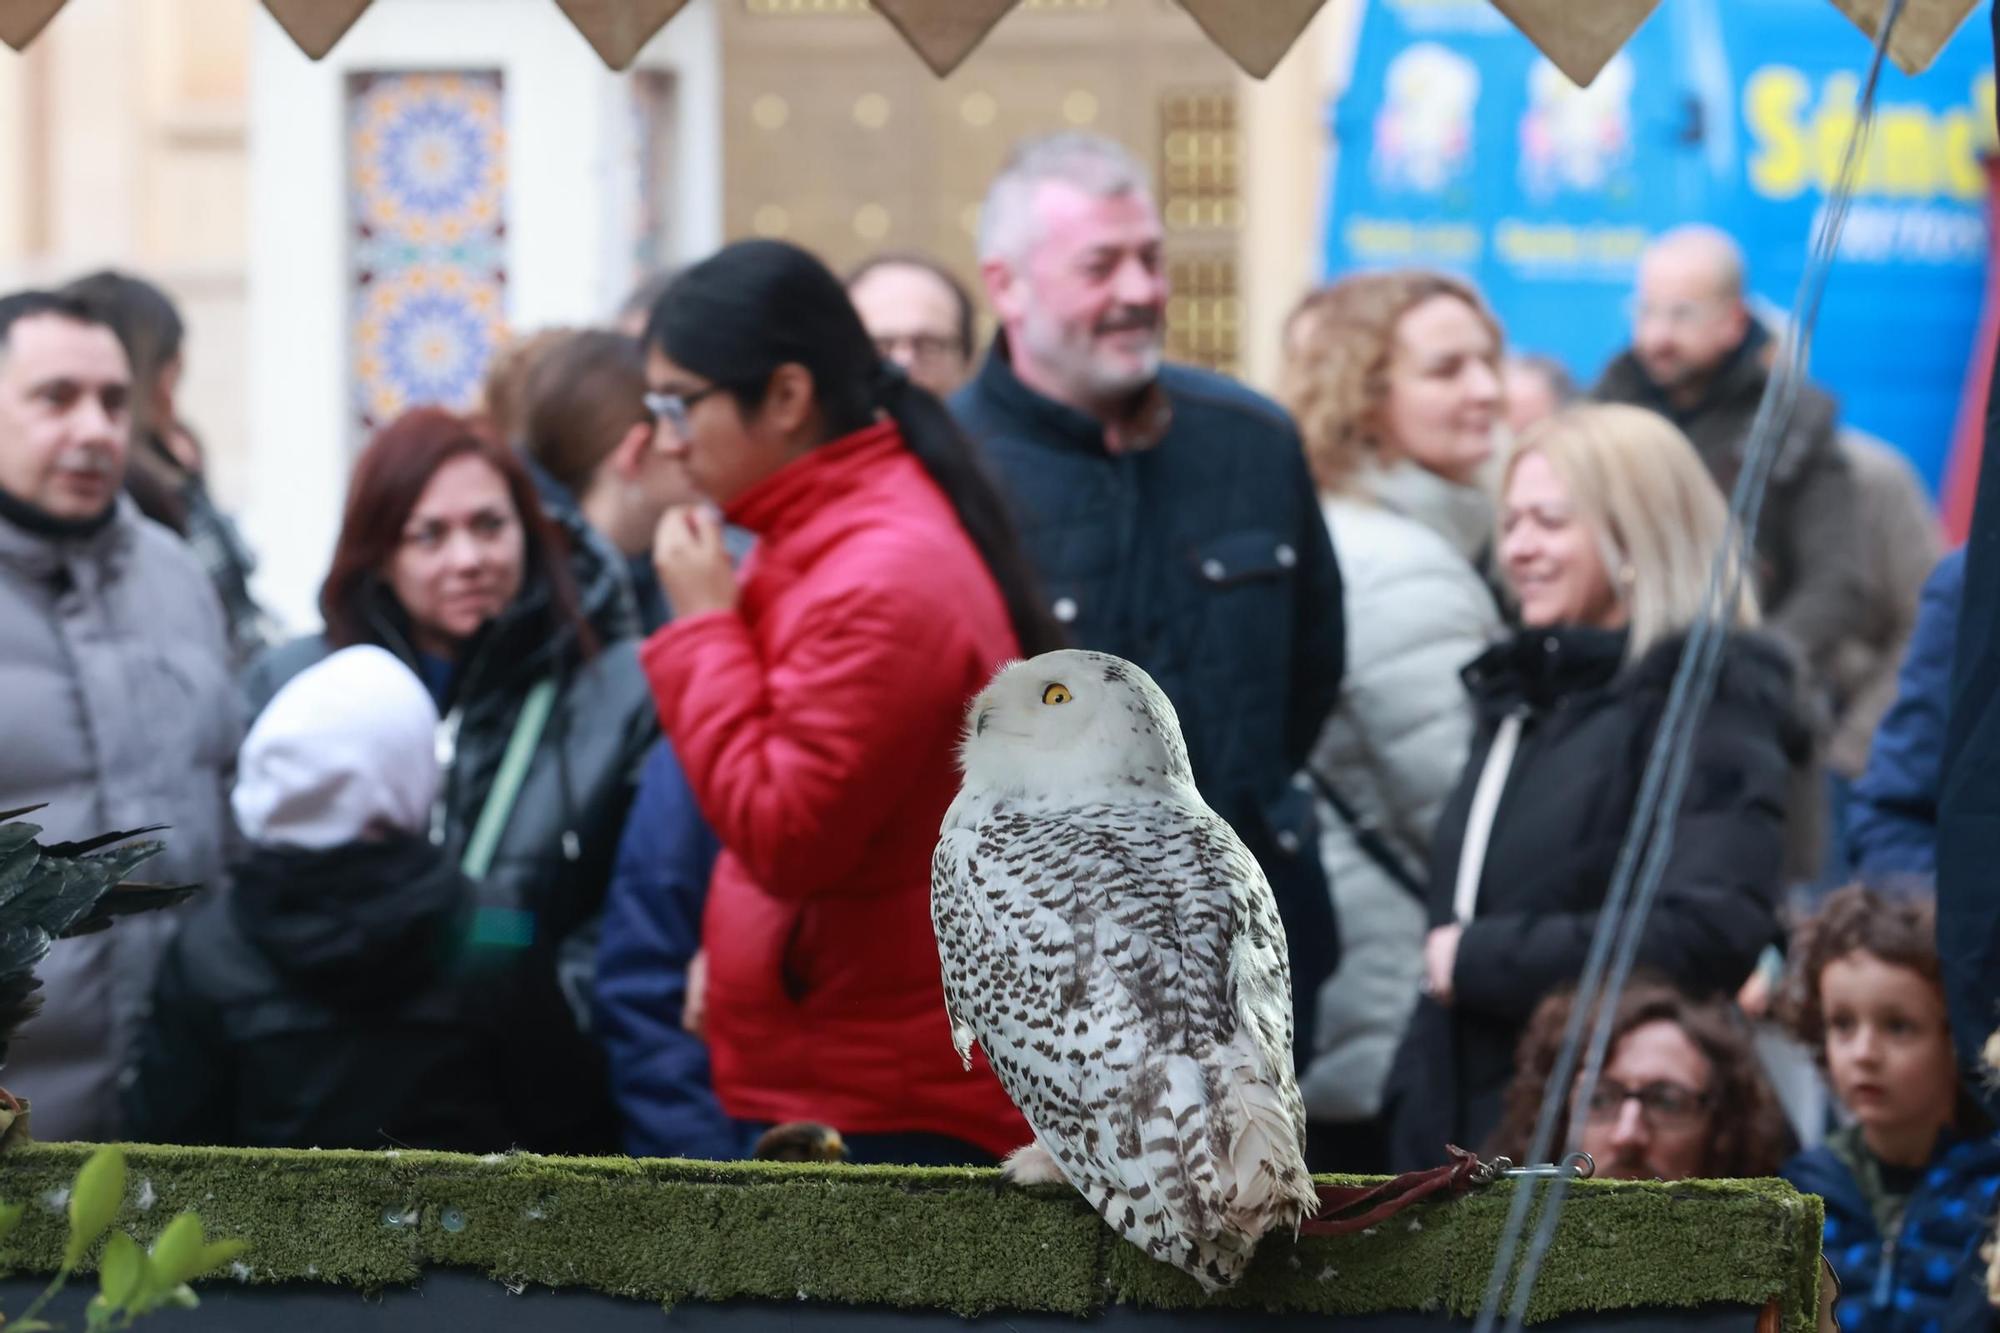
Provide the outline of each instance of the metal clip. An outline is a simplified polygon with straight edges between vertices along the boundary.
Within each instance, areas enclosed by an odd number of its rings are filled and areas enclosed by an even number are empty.
[[[1500,1179],[1535,1178],[1557,1178],[1564,1177],[1587,1179],[1594,1175],[1595,1162],[1589,1153],[1578,1151],[1564,1158],[1562,1162],[1518,1167],[1509,1158],[1502,1156],[1481,1164],[1474,1178],[1477,1184],[1488,1184]]]

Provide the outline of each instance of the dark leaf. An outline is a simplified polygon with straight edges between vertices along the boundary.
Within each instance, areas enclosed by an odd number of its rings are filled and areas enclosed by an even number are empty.
[[[47,845],[43,850],[45,855],[56,857],[78,857],[105,847],[150,833],[162,831],[170,826],[162,824],[142,827],[132,830],[108,832],[86,839]]]
[[[10,854],[0,855],[0,907],[17,897],[25,888],[35,870],[40,864],[40,854],[38,848],[31,843]]]

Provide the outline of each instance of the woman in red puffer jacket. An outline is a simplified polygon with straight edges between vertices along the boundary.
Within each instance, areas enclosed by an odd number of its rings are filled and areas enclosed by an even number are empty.
[[[955,752],[967,704],[1003,662],[1058,645],[1001,502],[940,403],[879,357],[837,279],[810,254],[777,241],[734,244],[680,276],[654,309],[645,337],[660,448],[684,459],[695,485],[759,540],[739,584],[722,543],[721,520],[705,510],[671,510],[661,522],[654,557],[676,618],[647,641],[642,656],[662,717],[701,808],[723,845],[705,910],[701,1007],[717,1095],[748,1136],[777,1121],[816,1120],[839,1129],[856,1161],[986,1162],[1028,1142],[1030,1134],[983,1060],[967,1072],[951,1047],[929,910],[929,866],[941,819],[957,788]]]

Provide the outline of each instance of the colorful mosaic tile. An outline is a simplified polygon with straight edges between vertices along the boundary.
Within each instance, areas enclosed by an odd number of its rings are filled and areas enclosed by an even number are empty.
[[[496,72],[356,75],[350,82],[348,133],[352,263],[353,395],[357,424],[364,434],[414,405],[436,404],[464,411],[476,406],[488,361],[504,339],[506,142],[501,78]]]

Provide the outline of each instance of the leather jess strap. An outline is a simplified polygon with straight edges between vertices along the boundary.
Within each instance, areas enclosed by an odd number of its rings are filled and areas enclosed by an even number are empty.
[[[1439,1167],[1403,1174],[1371,1186],[1319,1186],[1320,1213],[1300,1224],[1299,1233],[1306,1236],[1332,1236],[1354,1234],[1387,1220],[1425,1200],[1441,1194],[1456,1196],[1492,1179],[1492,1168],[1481,1162],[1477,1155],[1456,1146],[1447,1146],[1450,1162]]]

